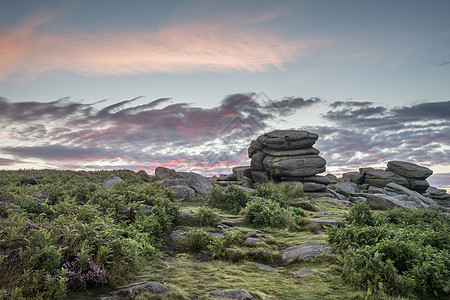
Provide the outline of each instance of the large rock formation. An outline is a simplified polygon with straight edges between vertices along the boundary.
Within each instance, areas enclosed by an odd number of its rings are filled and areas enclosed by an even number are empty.
[[[298,183],[303,183],[306,192],[322,192],[326,190],[326,185],[330,182],[329,178],[315,175],[326,171],[326,160],[319,155],[319,151],[313,147],[318,138],[317,134],[302,130],[276,130],[265,134],[252,141],[248,149],[248,154],[251,159],[250,172],[249,176],[256,183],[262,183],[270,181],[285,181],[293,184]]]
[[[407,162],[399,161],[388,161],[386,170],[370,168],[361,168],[359,171],[363,178],[362,180],[358,178],[359,182],[356,182],[356,177],[349,176],[350,173],[343,174],[343,177],[348,179],[353,182],[360,184],[364,182],[370,185],[382,188],[391,183],[395,183],[420,193],[425,193],[429,186],[429,183],[425,180],[434,172],[428,168]]]

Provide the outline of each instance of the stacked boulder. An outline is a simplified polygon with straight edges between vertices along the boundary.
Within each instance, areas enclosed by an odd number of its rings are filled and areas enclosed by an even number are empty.
[[[248,155],[251,160],[251,164],[248,173],[254,183],[263,183],[271,181],[295,184],[299,182],[303,183],[305,192],[314,192],[318,193],[326,191],[326,185],[330,183],[329,177],[315,175],[326,171],[326,161],[323,157],[319,156],[319,150],[313,147],[318,138],[318,134],[302,130],[276,130],[265,134],[252,141],[248,150]]]
[[[425,179],[434,173],[431,169],[408,162],[398,161],[389,161],[386,170],[370,168],[362,168],[359,170],[361,176],[358,177],[354,172],[344,173],[342,178],[348,178],[357,184],[366,183],[372,186],[383,188],[390,183],[395,183],[420,193],[425,193],[429,186],[429,184]]]

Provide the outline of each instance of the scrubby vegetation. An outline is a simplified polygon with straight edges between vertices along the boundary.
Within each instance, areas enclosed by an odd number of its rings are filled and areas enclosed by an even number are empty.
[[[214,187],[210,192],[208,196],[208,200],[210,205],[218,208],[223,209],[231,213],[239,213],[241,209],[245,206],[250,199],[250,195],[246,192],[235,185],[230,185],[224,189],[219,187]]]
[[[16,172],[8,171],[0,171],[0,273],[9,275],[0,277],[0,297],[19,299],[24,298],[57,299],[65,298],[70,291],[108,285],[116,285],[126,280],[138,269],[140,261],[153,255],[164,232],[170,229],[178,214],[178,205],[174,200],[174,195],[162,186],[150,182],[150,178],[142,174],[124,170],[114,172],[126,181],[107,190],[101,183],[113,172],[100,172],[42,171],[29,170]]]
[[[249,290],[256,299],[443,299],[449,296],[450,284],[450,218],[436,212],[412,210],[373,211],[363,204],[349,210],[324,199],[311,200],[304,197],[302,187],[271,183],[259,185],[254,192],[247,192],[237,186],[215,187],[206,195],[190,201],[177,202],[172,192],[143,171],[135,172],[125,170],[88,172],[37,170],[0,171],[0,274],[8,274],[0,277],[0,299],[68,299],[83,295],[84,299],[132,281],[162,281],[170,288],[171,292],[161,297],[143,294],[133,299],[209,299],[205,291],[243,288]],[[313,260],[295,260],[288,264],[282,261],[281,253],[284,249],[313,240],[333,245],[339,254],[321,256]],[[343,214],[345,218],[330,227],[307,221],[311,218],[333,218]],[[125,181],[108,189],[101,183],[112,174],[120,177]],[[311,276],[302,277],[294,273],[303,268],[315,269]],[[179,240],[171,240],[170,233],[174,227],[181,233]],[[253,262],[264,263],[276,271],[260,270]],[[180,211],[192,218],[180,225]],[[316,217],[317,209],[322,215]]]
[[[426,298],[448,296],[450,291],[450,219],[445,215],[430,211],[395,209],[374,214],[367,205],[362,204],[353,208],[345,219],[329,231],[330,242],[339,250],[343,257],[343,274],[347,281],[365,290],[375,298],[381,298],[387,295],[397,295],[412,298],[417,296]]]

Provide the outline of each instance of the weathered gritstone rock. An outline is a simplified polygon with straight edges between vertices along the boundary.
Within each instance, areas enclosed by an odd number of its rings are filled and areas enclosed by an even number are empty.
[[[172,186],[180,186],[178,185],[184,186],[188,186],[188,183],[186,179],[180,178],[171,178],[173,179],[168,179],[161,181],[162,184],[167,187]]]
[[[232,170],[233,174],[236,178],[236,179],[240,181],[243,180],[244,177],[250,177],[251,175],[251,171],[250,166],[237,166],[239,167],[234,167]]]
[[[365,183],[367,183],[374,186],[383,188],[388,184],[392,182],[403,186],[408,187],[409,185],[408,181],[403,177],[397,174],[392,172],[379,169],[369,168],[361,168],[360,173],[365,176]]]
[[[304,149],[288,150],[278,150],[267,148],[263,148],[262,151],[264,154],[277,157],[282,156],[298,156],[313,155],[317,155],[321,152],[320,151],[313,147]]]
[[[186,200],[193,199],[195,196],[195,191],[191,188],[187,186],[183,185],[176,185],[172,186],[168,186],[169,189],[173,190],[175,194],[175,198],[180,199]]]
[[[273,180],[277,182],[284,181],[312,182],[316,184],[329,184],[330,180],[326,177],[314,176],[326,170],[326,161],[319,155],[320,151],[312,147],[318,138],[317,134],[306,131],[294,130],[276,130],[259,136],[256,140],[252,141],[248,149],[248,155],[251,160],[251,173],[249,177],[256,183],[265,183]],[[314,185],[310,185],[309,190],[316,192],[325,190],[325,188]]]
[[[314,176],[304,177],[303,180],[305,182],[312,182],[319,183],[325,185],[329,185],[331,182],[329,178],[330,177],[315,175]]]
[[[412,200],[420,204],[422,204],[422,206],[427,207],[427,205],[437,205],[437,202],[430,198],[424,196],[415,191],[413,191],[409,189],[395,183],[389,183],[386,187],[387,191],[392,191],[398,194],[404,194],[410,196]]]
[[[412,201],[401,201],[394,197],[386,195],[387,194],[367,194],[367,200],[366,202],[372,207],[378,209],[391,209],[399,207],[404,208],[412,209],[417,208],[418,204],[416,202]]]
[[[165,167],[160,166],[155,169],[155,176],[162,178],[171,177],[169,176],[173,176],[177,173],[176,172],[174,169],[170,169]]]
[[[313,270],[311,269],[302,269],[296,272],[294,272],[295,275],[302,276],[306,276],[311,275],[313,274]]]
[[[356,183],[352,182],[341,182],[343,183],[338,183],[334,185],[334,189],[336,192],[346,196],[350,196],[359,193],[359,190]]]
[[[190,173],[190,174],[187,179],[187,181],[188,185],[198,193],[203,195],[208,193],[213,187],[212,185],[207,179],[200,175],[195,173]]]
[[[263,270],[272,271],[281,271],[277,269],[263,264],[254,262],[251,262],[251,264],[253,264],[257,266],[259,268]]]
[[[336,224],[334,223],[338,220],[332,219],[306,219],[310,222],[313,223],[317,223],[322,225],[333,226]]]
[[[254,298],[248,291],[244,290],[231,290],[227,291],[213,291],[208,293],[208,295],[215,297],[222,298],[230,299],[247,300],[253,300]]]
[[[318,138],[317,134],[306,131],[292,130],[276,130],[271,132],[264,134],[258,137],[257,140],[261,145],[277,150],[291,150],[308,148],[312,147]]]
[[[122,299],[136,296],[143,293],[162,294],[170,292],[169,288],[163,284],[159,282],[149,282],[146,283],[121,289],[110,293],[105,296],[98,297],[98,300],[109,300]]]
[[[412,190],[422,193],[425,193],[429,186],[429,184],[426,180],[418,179],[411,179],[407,178],[409,184],[409,188]]]
[[[359,172],[348,172],[342,174],[342,178],[344,178],[347,182],[347,178],[350,182],[352,182],[356,184],[360,184],[364,183],[364,175]]]
[[[306,259],[310,259],[318,257],[324,254],[330,254],[334,253],[334,249],[332,247],[328,247],[319,242],[315,241],[309,241],[305,243],[300,245],[290,247],[286,249],[282,252],[282,258],[285,262],[289,262],[297,258]]]
[[[267,172],[272,176],[276,176],[283,177],[281,176],[296,177],[307,177],[315,175],[319,173],[325,172],[326,168],[326,160],[318,155],[309,155],[307,156],[279,156],[281,157],[266,156],[264,160],[264,167]]]
[[[107,188],[109,188],[117,184],[119,184],[125,182],[119,177],[114,175],[110,175],[103,183],[103,187],[104,186]]]
[[[303,187],[304,192],[324,192],[326,191],[326,187],[325,185],[313,182],[305,182],[303,183],[304,189]]]
[[[412,163],[400,161],[389,161],[387,164],[387,170],[395,173],[410,179],[421,179],[423,180],[427,178],[433,174],[433,172],[431,169],[421,166]]]
[[[266,155],[265,153],[259,151],[253,155],[251,159],[251,167],[252,171],[264,171],[264,166],[263,162]]]
[[[262,243],[264,242],[260,239],[258,238],[248,237],[244,240],[243,245],[247,246],[251,246],[256,244],[258,243]]]

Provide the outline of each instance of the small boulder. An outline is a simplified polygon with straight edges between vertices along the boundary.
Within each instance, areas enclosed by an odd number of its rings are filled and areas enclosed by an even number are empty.
[[[109,188],[117,184],[119,184],[125,182],[119,177],[114,175],[110,175],[103,183],[103,187],[104,186],[107,188]]]
[[[308,211],[312,211],[315,212],[320,211],[320,207],[317,205],[309,201],[306,201],[302,200],[304,201],[299,201],[292,203],[293,206],[302,208],[303,209]]]
[[[272,271],[280,271],[277,269],[260,263],[252,262],[251,263],[255,265],[259,268],[263,270]]]
[[[208,193],[213,187],[212,185],[207,179],[200,175],[196,173],[190,173],[189,178],[188,176],[187,181],[188,185],[198,193],[203,195]]]
[[[179,225],[186,226],[193,226],[195,223],[195,219],[194,215],[188,212],[181,211],[178,218],[176,223]]]
[[[295,275],[302,276],[306,276],[314,274],[312,273],[314,272],[310,269],[302,269],[296,272],[294,272]]]
[[[342,183],[337,183],[334,187],[335,191],[343,195],[350,196],[359,193],[359,190],[357,184],[353,182],[340,182]]]
[[[246,233],[246,237],[264,237],[265,235],[266,234],[259,232],[255,231],[251,231]]]
[[[342,174],[342,178],[347,179],[349,179],[349,181],[359,185],[364,183],[364,175],[363,175],[359,172],[348,172]]]
[[[310,222],[313,223],[317,223],[323,225],[330,226],[334,226],[336,221],[335,219],[306,219]]]
[[[174,242],[178,242],[182,240],[186,234],[186,231],[182,229],[176,229],[178,230],[174,230],[170,235],[170,239]]]
[[[176,171],[174,169],[170,169],[165,167],[160,166],[155,169],[155,176],[159,177],[160,178],[165,178],[176,175]]]
[[[144,293],[161,294],[168,293],[170,290],[163,284],[159,282],[149,282],[147,283],[121,289],[117,291],[112,293],[113,296],[130,297],[138,295]]]
[[[240,290],[218,291],[212,291],[208,293],[208,295],[219,298],[231,299],[246,300],[252,300],[255,298],[247,291],[242,289]]]
[[[195,198],[195,191],[191,188],[187,186],[181,185],[175,185],[173,186],[169,186],[168,188],[173,190],[175,194],[175,198],[185,200],[189,200]]]
[[[290,247],[286,249],[282,252],[282,258],[285,262],[289,262],[297,258],[306,259],[310,259],[318,257],[324,254],[330,254],[334,253],[334,249],[323,244],[317,241],[309,241],[300,245]]]
[[[244,176],[249,177],[251,176],[251,170],[250,166],[240,166],[232,168],[232,171],[237,180],[242,180]]]
[[[258,238],[248,237],[244,240],[243,245],[248,246],[253,246],[258,243],[262,243],[264,242],[260,239]]]

